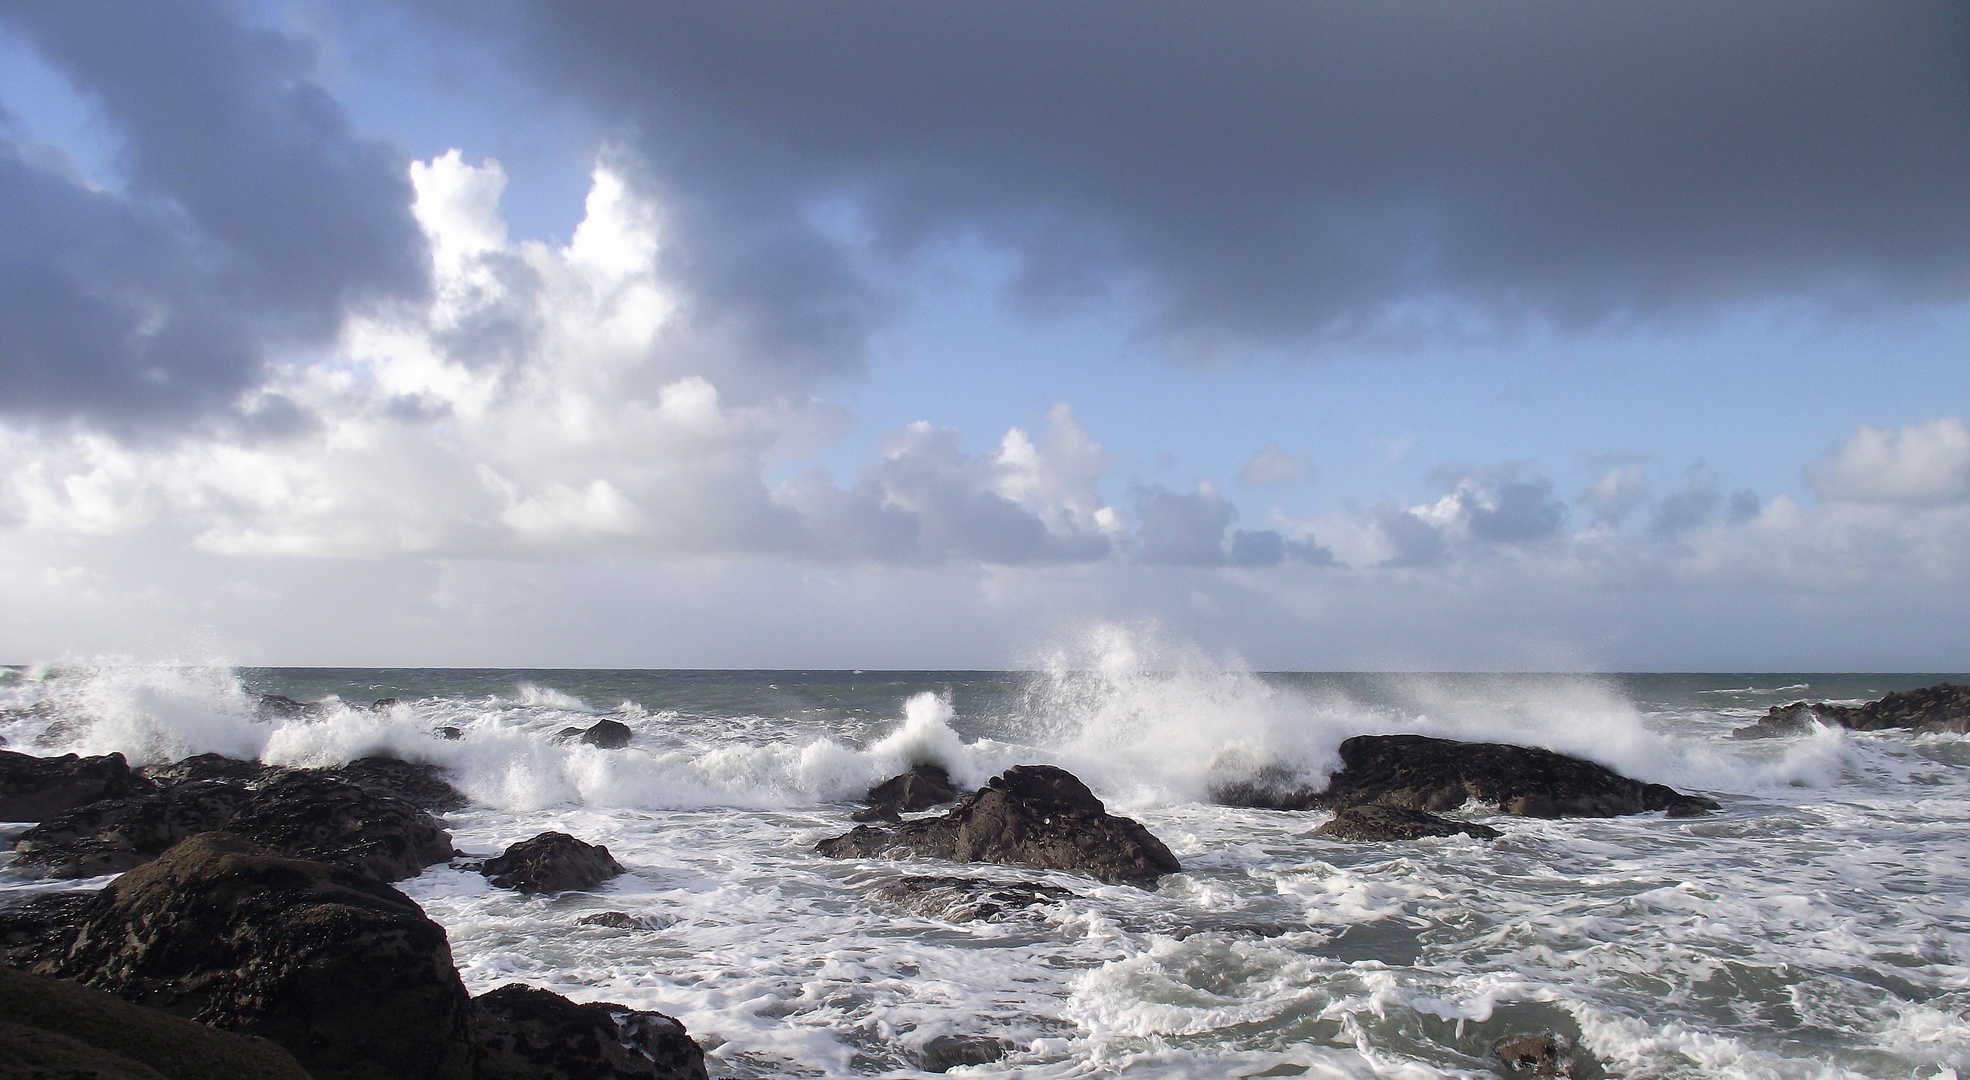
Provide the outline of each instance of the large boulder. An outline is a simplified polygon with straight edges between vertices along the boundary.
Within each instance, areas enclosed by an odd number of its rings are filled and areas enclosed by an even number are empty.
[[[508,847],[503,854],[484,863],[480,871],[497,887],[514,889],[524,893],[558,892],[590,889],[625,872],[604,846],[591,845],[565,833],[547,832]]]
[[[0,967],[0,1060],[8,1061],[16,1071],[0,1065],[0,1076],[84,1077],[92,1070],[101,1077],[163,1077],[169,1080],[310,1080],[309,1076],[287,1051],[270,1041],[223,1031],[128,1002],[104,992],[73,983]],[[36,1061],[37,1048],[54,1051],[49,1061]]]
[[[1102,880],[1152,887],[1161,875],[1179,872],[1180,865],[1169,849],[1137,821],[1108,814],[1103,804],[1073,775],[1051,765],[1014,766],[980,790],[966,795],[949,814],[902,823],[891,830],[862,825],[847,834],[820,842],[818,852],[834,858],[921,856],[964,862],[987,862],[1084,873]]]
[[[0,750],[0,821],[40,822],[76,807],[102,799],[121,797],[152,789],[153,783],[131,770],[122,754],[83,758],[71,753],[57,757],[40,757]]]
[[[183,1018],[270,1039],[287,1049],[317,1080],[467,1080],[471,1076],[470,1001],[456,972],[444,932],[403,894],[358,870],[279,855],[236,835],[210,832],[189,838],[158,858],[119,877],[85,910],[71,942],[61,954],[36,964],[35,973],[71,979]]]
[[[1496,743],[1475,743],[1413,735],[1363,735],[1346,739],[1338,749],[1344,765],[1321,790],[1279,784],[1264,775],[1256,782],[1223,787],[1213,793],[1219,802],[1231,805],[1300,810],[1374,804],[1435,813],[1454,810],[1471,800],[1495,805],[1508,814],[1542,818],[1570,816],[1605,817],[1664,810],[1672,817],[1697,815],[1719,807],[1713,800],[1634,780],[1593,762],[1544,749]]]
[[[1796,734],[1810,729],[1815,722],[1862,731],[1906,730],[1922,733],[1970,733],[1970,686],[1945,683],[1930,687],[1893,693],[1858,707],[1800,701],[1772,708],[1754,724],[1732,731],[1734,738],[1757,738]]]
[[[425,866],[449,860],[453,855],[449,836],[423,808],[387,792],[390,785],[379,782],[367,788],[345,781],[332,772],[275,769],[264,772],[256,787],[221,779],[187,780],[126,797],[82,805],[26,831],[16,843],[16,866],[44,868],[56,876],[79,877],[124,871],[153,859],[189,835],[222,830],[240,834],[283,854],[349,866],[389,882],[417,875]]]
[[[1498,839],[1502,834],[1497,830],[1483,825],[1449,819],[1421,811],[1377,804],[1358,804],[1341,807],[1333,818],[1313,830],[1313,834],[1335,840],[1359,842],[1405,841],[1433,837],[1464,835],[1479,839]]]
[[[614,720],[602,719],[589,728],[568,727],[563,729],[554,736],[556,741],[575,741],[602,749],[618,749],[628,746],[634,732],[626,725]]]
[[[635,1010],[613,1003],[576,1004],[557,994],[513,983],[473,999],[472,1031],[477,1057],[475,1080],[705,1080],[707,1075],[703,1052],[676,1020],[659,1013]]]

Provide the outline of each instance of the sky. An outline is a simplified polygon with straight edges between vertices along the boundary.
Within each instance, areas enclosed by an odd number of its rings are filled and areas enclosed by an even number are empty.
[[[568,5],[538,0],[161,0],[145,4],[0,2],[0,662],[117,657],[289,665],[988,668],[1114,660],[1312,670],[1970,671],[1970,10],[1957,3],[1265,4],[663,2]]]

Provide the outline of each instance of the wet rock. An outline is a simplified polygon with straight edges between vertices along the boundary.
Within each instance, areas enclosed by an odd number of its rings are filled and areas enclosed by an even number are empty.
[[[262,694],[255,706],[256,715],[264,719],[283,719],[299,717],[309,712],[311,706],[285,695],[273,694]]]
[[[399,704],[399,700],[393,696],[374,700],[370,706],[370,711],[380,713],[388,712]]]
[[[1607,817],[1661,810],[1673,817],[1690,816],[1719,808],[1713,800],[1634,780],[1595,763],[1545,749],[1496,743],[1475,743],[1413,735],[1362,735],[1345,740],[1338,749],[1344,765],[1321,791],[1300,787],[1266,788],[1267,776],[1252,784],[1221,788],[1215,794],[1221,803],[1293,810],[1374,804],[1435,813],[1453,810],[1472,800],[1494,804],[1511,815],[1545,818],[1569,816]]]
[[[613,1003],[578,1004],[547,991],[512,983],[472,1000],[472,1036],[477,1058],[474,1080],[706,1080],[704,1054],[677,1020],[659,1013],[635,1010]]]
[[[286,1048],[316,1080],[468,1080],[471,1074],[470,1001],[455,971],[444,932],[401,892],[350,868],[281,856],[233,834],[196,835],[110,884],[85,911],[73,941],[60,956],[37,963],[34,973],[70,979],[199,1023],[270,1039]]]
[[[604,846],[591,845],[565,833],[547,832],[508,847],[502,855],[486,861],[480,871],[496,886],[526,893],[555,892],[590,889],[624,872]]]
[[[1491,1052],[1504,1064],[1506,1076],[1557,1077],[1572,1077],[1576,1075],[1576,1063],[1572,1049],[1562,1037],[1548,1034],[1507,1036],[1494,1042]]]
[[[633,735],[631,728],[617,721],[604,719],[587,729],[575,727],[564,728],[553,737],[557,741],[576,741],[603,749],[619,749],[628,745]]]
[[[46,758],[0,750],[0,821],[43,821],[81,805],[103,799],[122,797],[153,789],[153,783],[131,770],[121,754],[84,758],[74,754]]]
[[[409,762],[389,757],[373,756],[362,758],[326,772],[330,775],[375,794],[398,798],[428,811],[443,812],[461,809],[471,801],[450,783],[448,770],[438,765]]]
[[[874,806],[890,805],[903,812],[914,812],[957,801],[960,794],[953,786],[948,772],[943,767],[932,764],[918,764],[911,769],[876,786],[867,793],[867,801]]]
[[[1006,1051],[1005,1044],[997,1039],[979,1036],[945,1035],[933,1038],[925,1043],[919,1052],[920,1066],[924,1072],[943,1073],[955,1067],[987,1064],[1002,1058]]]
[[[190,835],[221,830],[237,833],[284,854],[349,866],[389,882],[416,875],[426,866],[451,859],[450,837],[418,804],[392,793],[400,790],[437,800],[446,792],[463,801],[447,784],[421,771],[430,768],[382,759],[369,759],[332,771],[261,769],[258,787],[221,779],[185,780],[128,797],[95,801],[45,821],[24,833],[15,844],[16,866],[44,868],[52,876],[73,878],[120,872],[148,862]],[[245,764],[210,755],[182,775],[223,774]]]
[[[902,819],[900,810],[894,805],[885,803],[865,807],[857,810],[850,815],[852,821],[863,823],[884,822],[899,825]]]
[[[288,1052],[272,1042],[219,1030],[130,1003],[103,992],[73,983],[0,968],[0,1057],[13,1068],[0,1067],[0,1074],[9,1077],[164,1077],[170,1080],[311,1080]],[[37,1062],[37,1048],[61,1048],[45,1059]]]
[[[578,925],[591,926],[600,926],[619,929],[632,929],[639,928],[641,924],[636,918],[624,912],[616,911],[606,911],[586,916],[578,920]]]
[[[1497,839],[1502,835],[1499,831],[1483,825],[1444,818],[1426,812],[1376,804],[1361,804],[1343,807],[1337,811],[1334,818],[1313,830],[1313,834],[1335,840],[1359,842],[1403,841],[1463,834],[1479,839]]]
[[[96,891],[72,891],[39,895],[0,910],[0,962],[9,967],[24,970],[63,954],[72,942],[83,917],[99,895]]]
[[[980,921],[995,922],[1017,912],[1053,904],[1076,896],[1070,889],[1039,883],[1001,883],[982,878],[950,876],[907,876],[879,887],[874,894],[877,898],[926,917],[957,923]]]
[[[455,726],[442,726],[434,729],[433,733],[442,739],[449,741],[457,741],[463,739],[463,730]]]
[[[198,754],[166,765],[147,766],[137,771],[160,784],[172,784],[216,780],[245,783],[257,780],[277,770],[260,762],[235,759],[214,753]]]
[[[982,789],[964,796],[953,810],[939,817],[913,820],[887,830],[865,825],[816,845],[821,854],[836,858],[923,856],[961,862],[988,862],[1085,873],[1102,880],[1152,887],[1160,875],[1179,872],[1181,866],[1167,848],[1135,820],[1108,814],[1100,801],[1074,775],[1050,765],[1014,766]]]
[[[1943,683],[1931,687],[1893,693],[1858,707],[1800,701],[1774,707],[1754,724],[1732,731],[1733,738],[1756,738],[1795,735],[1810,730],[1815,722],[1862,731],[1908,730],[1920,733],[1970,733],[1970,685]]]

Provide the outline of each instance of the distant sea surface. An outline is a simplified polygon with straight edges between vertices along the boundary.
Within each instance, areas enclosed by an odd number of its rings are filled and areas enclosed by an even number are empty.
[[[1489,1046],[1504,1034],[1558,1032],[1617,1077],[1953,1077],[1970,1066],[1970,748],[1964,736],[1819,730],[1775,740],[1728,737],[1771,706],[1801,699],[1856,703],[1965,674],[1453,675],[1302,674],[1160,669],[1124,652],[1040,672],[255,669],[81,663],[0,672],[0,735],[12,751],[122,753],[141,764],[210,751],[292,765],[327,765],[378,752],[447,765],[476,804],[445,818],[459,850],[482,857],[547,829],[604,844],[630,872],[597,892],[535,898],[492,888],[474,871],[438,866],[398,885],[446,928],[461,974],[474,994],[514,980],[678,1016],[707,1048],[714,1077],[913,1075],[923,1043],[942,1034],[999,1037],[1013,1049],[964,1075],[1047,1077],[1465,1077],[1497,1074]],[[1696,819],[1526,820],[1466,807],[1505,837],[1354,845],[1309,835],[1328,816],[1213,806],[1210,790],[1270,766],[1322,783],[1344,737],[1395,731],[1546,746],[1721,801],[1722,811]],[[1151,891],[1008,867],[822,859],[813,845],[852,826],[847,817],[870,784],[928,760],[973,787],[1014,763],[1057,763],[1167,843],[1185,867]],[[1073,896],[993,921],[959,922],[898,907],[876,894],[906,874],[957,874],[1065,887]],[[613,751],[552,741],[555,732],[604,717],[633,729],[630,747]],[[327,704],[306,716],[265,720],[254,711],[262,693]],[[103,884],[50,882],[0,868],[0,894]],[[578,925],[602,910],[639,918],[632,929]]]

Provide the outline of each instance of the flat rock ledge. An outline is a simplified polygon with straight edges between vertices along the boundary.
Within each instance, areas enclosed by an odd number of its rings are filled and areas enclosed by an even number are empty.
[[[1970,733],[1970,686],[1945,683],[1926,688],[1892,693],[1858,707],[1800,701],[1772,708],[1755,723],[1732,731],[1733,739],[1780,737],[1805,733],[1817,723],[1861,731],[1905,730],[1920,733]]]
[[[1360,842],[1406,841],[1432,837],[1463,835],[1485,840],[1496,839],[1504,835],[1497,830],[1480,824],[1454,820],[1421,811],[1376,804],[1362,804],[1343,807],[1336,811],[1334,818],[1314,829],[1312,834],[1334,840]]]
[[[1082,782],[1065,770],[1045,765],[1014,766],[979,790],[964,796],[948,814],[909,821],[888,829],[865,825],[816,845],[819,853],[833,858],[924,857],[960,862],[982,862],[1082,873],[1103,881],[1153,888],[1160,876],[1180,872],[1180,864],[1166,846],[1135,820],[1112,815]]]
[[[550,893],[590,889],[623,873],[624,869],[612,857],[606,847],[587,843],[565,833],[547,832],[509,846],[502,855],[486,861],[480,870],[495,886],[525,893]]]
[[[1452,811],[1471,801],[1494,804],[1504,813],[1534,818],[1609,817],[1663,810],[1671,817],[1693,816],[1720,808],[1714,800],[1631,779],[1598,764],[1545,749],[1497,743],[1466,742],[1415,735],[1363,735],[1346,739],[1338,749],[1344,765],[1322,790],[1313,790],[1279,775],[1262,775],[1256,780],[1219,788],[1212,795],[1221,804],[1283,810],[1327,809],[1370,804],[1434,813]]]

